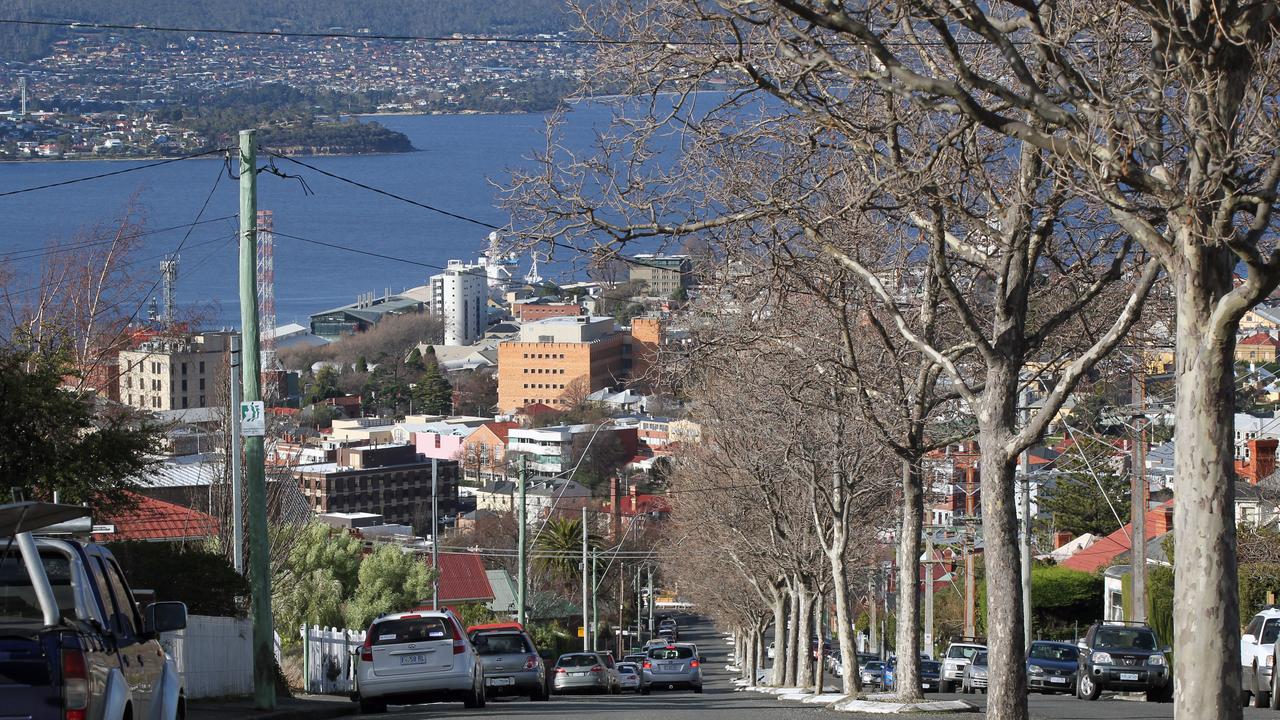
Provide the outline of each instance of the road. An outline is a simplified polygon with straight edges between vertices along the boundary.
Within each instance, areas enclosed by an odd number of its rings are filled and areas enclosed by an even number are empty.
[[[665,720],[831,720],[866,717],[884,718],[836,712],[752,693],[735,692],[731,681],[735,676],[723,670],[730,646],[709,625],[686,620],[681,627],[681,641],[698,643],[700,654],[706,655],[705,693],[699,695],[688,692],[655,692],[647,697],[630,694],[618,696],[554,696],[548,702],[534,703],[523,698],[490,700],[485,709],[467,710],[457,703],[394,707],[386,715],[364,716],[400,720],[433,720],[445,718],[548,720],[661,718]],[[1031,717],[1044,720],[1090,720],[1095,719],[1140,720],[1173,718],[1173,705],[1138,702],[1105,696],[1099,701],[1089,702],[1066,696],[1031,695],[1030,701]],[[928,699],[963,699],[981,707],[985,702],[985,695],[931,694]],[[1280,720],[1280,712],[1250,709],[1244,710],[1244,717]],[[982,718],[984,713],[933,716],[911,715],[912,720],[929,720],[933,718]]]

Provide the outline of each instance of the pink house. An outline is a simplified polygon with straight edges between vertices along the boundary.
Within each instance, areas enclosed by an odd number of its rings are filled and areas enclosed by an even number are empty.
[[[406,441],[411,442],[420,456],[444,460],[456,460],[462,457],[462,446],[467,437],[475,432],[476,428],[454,423],[435,422],[422,424],[405,424],[399,429],[407,434]]]

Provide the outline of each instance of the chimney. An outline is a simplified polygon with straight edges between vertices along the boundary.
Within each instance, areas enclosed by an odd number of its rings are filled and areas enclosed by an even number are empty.
[[[1053,548],[1059,548],[1065,545],[1074,539],[1074,534],[1068,531],[1055,531],[1053,538]]]
[[[630,508],[633,515],[638,511],[638,484],[633,484],[629,489]]]
[[[1249,463],[1244,474],[1251,484],[1256,485],[1262,480],[1270,476],[1276,470],[1276,451],[1280,441],[1269,438],[1256,438],[1248,441]]]

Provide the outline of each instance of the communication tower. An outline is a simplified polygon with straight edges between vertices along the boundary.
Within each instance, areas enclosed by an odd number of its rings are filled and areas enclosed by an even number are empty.
[[[20,90],[20,109],[21,107],[20,116],[25,118],[27,114],[27,80],[26,76],[20,76],[19,80]]]
[[[163,312],[161,319],[164,326],[169,328],[175,321],[175,306],[176,284],[179,260],[179,255],[171,255],[161,261],[161,268],[163,287]]]
[[[257,214],[257,284],[261,361],[261,367],[263,371],[277,370],[276,349],[276,313],[274,291],[274,255],[273,214],[271,210],[259,210]]]

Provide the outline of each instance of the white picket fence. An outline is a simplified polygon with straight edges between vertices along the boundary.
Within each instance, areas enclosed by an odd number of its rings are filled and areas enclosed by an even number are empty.
[[[248,619],[189,615],[186,629],[164,634],[160,642],[174,659],[188,698],[197,698],[248,695],[253,694],[252,621]],[[280,638],[275,635],[275,654],[278,662],[281,654]]]
[[[325,628],[317,626],[302,626],[301,631],[303,646],[304,688],[307,693],[334,694],[347,694],[352,691],[355,671],[353,652],[357,652],[365,640],[365,631],[340,628]]]

